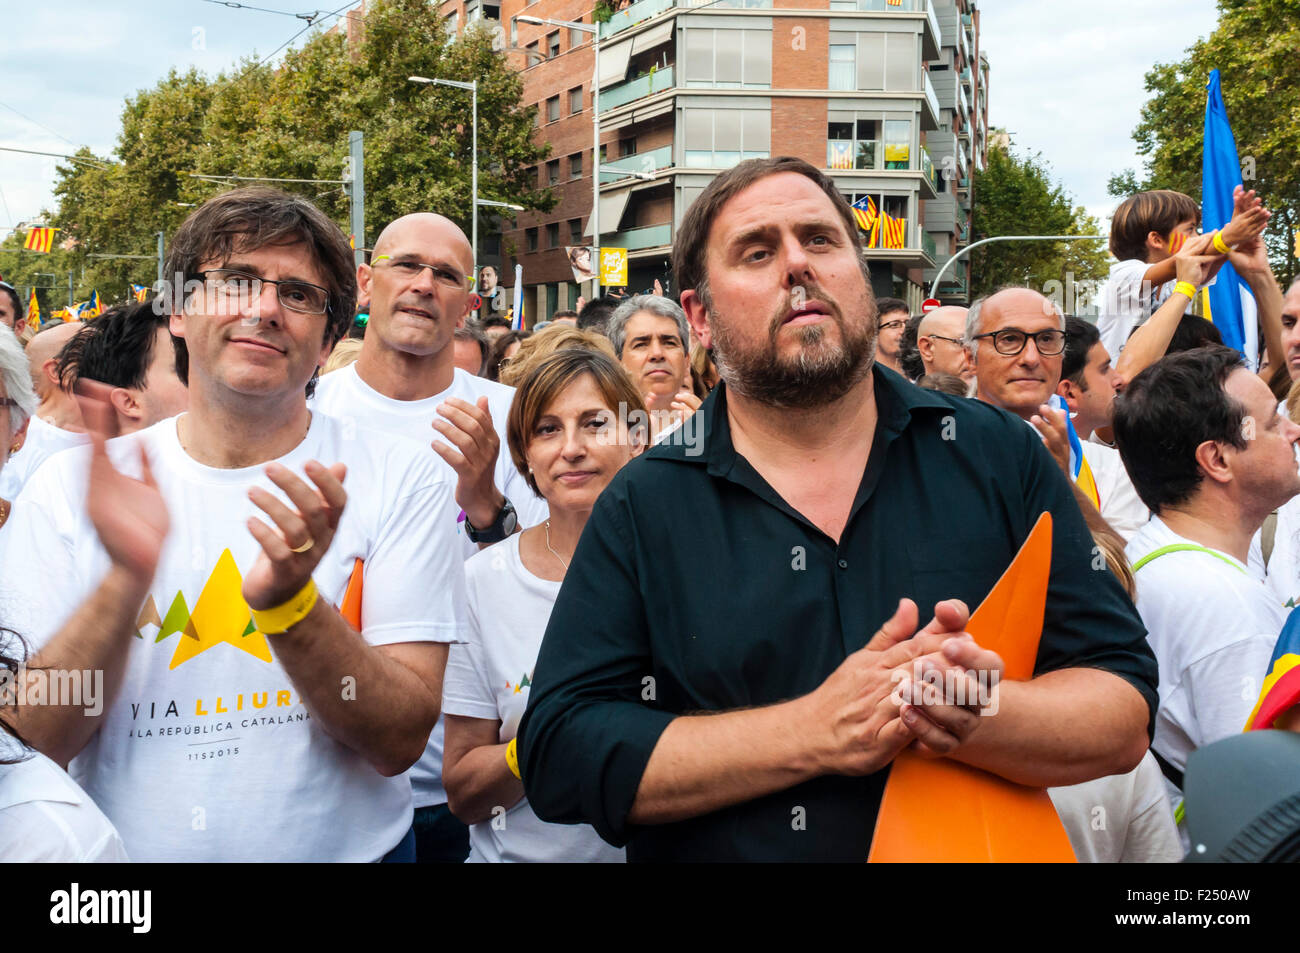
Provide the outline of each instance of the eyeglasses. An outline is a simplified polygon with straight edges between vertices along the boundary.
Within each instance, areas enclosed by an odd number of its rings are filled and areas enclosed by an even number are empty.
[[[1031,336],[1039,353],[1044,356],[1055,356],[1061,354],[1064,350],[1066,338],[1065,332],[1056,329],[1042,331],[1031,334],[1017,328],[1007,328],[998,331],[975,335],[973,339],[992,338],[993,346],[998,353],[1007,356],[1019,355],[1023,350]]]
[[[426,263],[413,260],[394,261],[390,255],[382,255],[374,258],[372,264],[382,264],[404,278],[416,278],[423,269],[429,269],[435,280],[441,285],[453,290],[472,291],[477,281],[473,275],[461,275],[446,266]]]
[[[953,338],[937,334],[930,334],[928,335],[922,335],[923,338],[929,338],[942,340],[964,347],[964,340]]]
[[[228,301],[237,301],[243,305],[260,297],[264,283],[276,286],[278,302],[286,309],[304,314],[325,314],[328,310],[330,292],[325,288],[299,280],[276,281],[229,269],[218,269],[198,272],[210,289]]]
[[[881,323],[878,326],[879,330],[895,330],[905,327],[906,321],[904,320],[892,320],[892,321]]]

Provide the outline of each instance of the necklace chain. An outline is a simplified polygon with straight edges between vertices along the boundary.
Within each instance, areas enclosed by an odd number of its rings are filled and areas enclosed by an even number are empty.
[[[550,528],[550,521],[549,518],[544,524],[547,549],[562,563],[567,574],[569,566],[568,562],[555,551],[551,545],[549,532]]]

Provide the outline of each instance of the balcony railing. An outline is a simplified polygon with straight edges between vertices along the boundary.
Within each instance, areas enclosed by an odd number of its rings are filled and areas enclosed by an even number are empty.
[[[921,165],[921,170],[929,181],[933,190],[937,191],[937,180],[935,168],[927,149],[923,146],[920,147]]]
[[[600,38],[605,38],[673,8],[677,4],[672,0],[640,0],[623,11],[613,14],[609,20],[599,25]]]
[[[672,145],[668,145],[647,152],[630,155],[617,160],[603,162],[601,176],[602,184],[618,181],[627,178],[636,173],[653,173],[660,169],[673,166]],[[623,174],[607,171],[612,168],[624,170]]]
[[[672,241],[672,224],[655,225],[628,229],[619,232],[602,234],[601,243],[602,247],[625,248],[629,251],[670,245]]]
[[[937,260],[937,247],[935,242],[929,232],[922,230],[921,235],[921,244],[922,248],[932,261]]]
[[[938,125],[938,120],[941,115],[940,107],[938,98],[930,78],[928,71],[922,71],[924,96],[931,109],[935,124],[936,129]]]
[[[670,66],[615,86],[601,92],[599,99],[599,108],[603,112],[645,97],[674,87],[674,69]]]

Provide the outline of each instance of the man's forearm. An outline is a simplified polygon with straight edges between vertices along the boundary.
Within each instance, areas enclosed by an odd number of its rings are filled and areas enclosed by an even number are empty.
[[[319,599],[306,618],[286,632],[270,636],[271,647],[313,716],[327,734],[362,756],[386,777],[404,772],[421,757],[439,714],[441,676],[448,646],[432,642],[428,649],[441,653],[437,694],[410,668],[370,645],[326,601]]]
[[[637,824],[667,823],[690,818],[791,787],[824,772],[795,727],[800,720],[794,715],[801,699],[768,707],[708,715],[681,716],[672,721],[659,738],[642,777],[627,821]]]
[[[99,726],[101,718],[120,687],[140,607],[146,597],[149,580],[142,581],[123,569],[113,565],[98,586],[50,641],[27,664],[28,671],[65,672],[77,671],[102,672],[102,697],[98,699],[98,711],[92,715],[86,704],[78,706],[48,704],[54,699],[47,697],[41,705],[23,705],[5,710],[5,719],[36,749],[64,766],[85,746]]]
[[[443,778],[448,797],[448,807],[455,816],[465,824],[483,823],[492,818],[494,809],[498,807],[508,810],[525,797],[523,783],[510,770],[506,757],[507,744],[491,744],[474,748],[467,752],[453,765],[446,765]]]
[[[1004,681],[999,684],[997,714],[985,716],[969,740],[952,755],[956,759],[1021,784],[1039,787],[1065,786],[1134,769],[1148,746],[1147,732],[1148,708],[1140,693],[1120,677],[1098,669],[1075,668],[1051,672],[1027,682]]]

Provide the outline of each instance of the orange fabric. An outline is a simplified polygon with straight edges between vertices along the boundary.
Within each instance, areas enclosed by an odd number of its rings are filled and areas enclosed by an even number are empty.
[[[339,611],[343,618],[359,632],[361,631],[361,614],[364,562],[358,558],[355,562]]]
[[[1064,828],[1046,791],[1015,784],[989,773],[946,758],[928,759],[906,750],[893,763],[879,812],[868,862],[1076,862]],[[1017,556],[969,621],[967,629],[981,646],[998,652],[1004,663],[1006,680],[1030,680],[1041,636],[1051,560],[1051,514],[1042,514]]]

